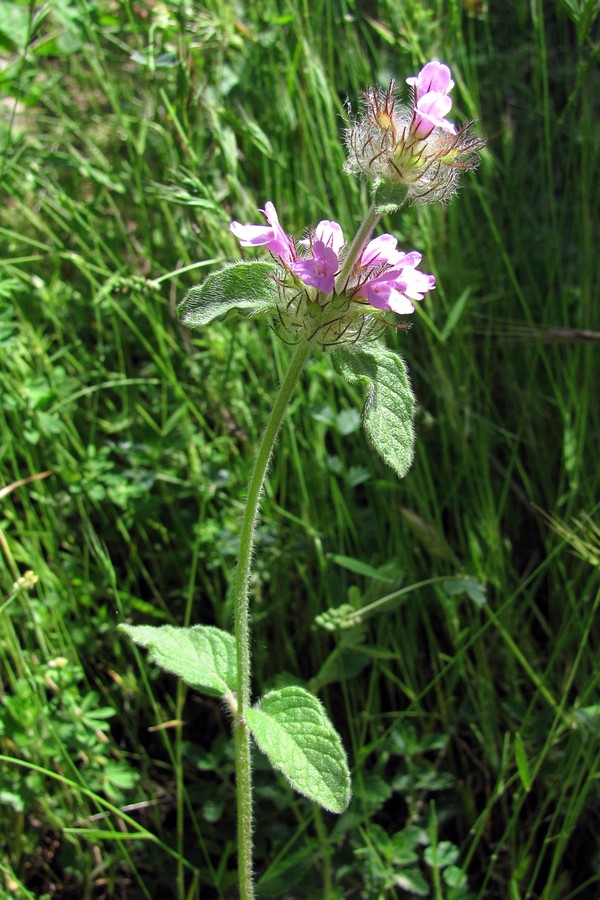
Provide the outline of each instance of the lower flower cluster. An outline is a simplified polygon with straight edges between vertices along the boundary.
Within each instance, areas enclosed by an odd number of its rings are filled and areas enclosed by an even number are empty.
[[[388,233],[371,240],[349,261],[346,256],[346,242],[340,225],[336,221],[323,220],[309,233],[308,237],[297,242],[283,230],[273,203],[268,201],[263,211],[268,225],[244,225],[236,221],[231,223],[230,229],[244,247],[265,246],[280,263],[281,270],[277,280],[280,290],[279,314],[283,326],[295,335],[313,340],[324,346],[360,341],[378,336],[385,323],[383,313],[390,311],[403,316],[414,312],[414,303],[435,287],[435,277],[418,270],[422,257],[417,251],[403,252],[397,248],[397,239]]]

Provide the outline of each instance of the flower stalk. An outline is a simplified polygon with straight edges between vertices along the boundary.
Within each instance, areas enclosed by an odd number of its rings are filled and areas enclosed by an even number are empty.
[[[250,748],[250,734],[245,718],[251,699],[251,655],[249,601],[249,588],[251,564],[256,526],[265,479],[274,446],[290,400],[311,351],[310,342],[302,342],[296,347],[286,374],[281,384],[260,442],[249,482],[241,530],[238,562],[234,576],[235,634],[237,661],[237,695],[233,726],[235,746],[238,840],[238,877],[241,900],[251,900],[254,896],[252,869],[252,782]]]
[[[354,267],[359,260],[381,217],[381,215],[377,212],[375,204],[372,204],[367,212],[363,221],[349,247],[342,266],[335,282],[335,288],[338,293],[343,292]]]

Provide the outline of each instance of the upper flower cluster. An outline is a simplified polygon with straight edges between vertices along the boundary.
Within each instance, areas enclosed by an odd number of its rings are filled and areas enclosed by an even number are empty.
[[[453,105],[449,94],[454,85],[449,67],[434,59],[425,65],[418,75],[405,79],[413,90],[412,104],[397,103],[394,80],[386,90],[371,86],[362,96],[362,116],[353,121],[345,136],[348,153],[346,168],[351,173],[368,175],[374,182],[376,191],[383,199],[384,207],[386,196],[394,206],[394,191],[412,200],[427,203],[448,200],[457,190],[460,172],[478,165],[478,154],[485,142],[469,133],[470,123],[459,130],[446,118]]]
[[[389,311],[404,315],[414,312],[413,301],[422,300],[425,293],[435,288],[435,277],[417,270],[422,257],[417,251],[404,252],[397,249],[397,239],[388,233],[367,242],[347,267],[345,239],[340,225],[336,221],[322,220],[307,238],[296,243],[282,228],[274,205],[269,200],[263,211],[269,225],[243,225],[236,221],[231,222],[230,229],[243,246],[265,246],[281,263],[285,274],[279,282],[286,296],[293,298],[292,308],[297,319],[302,299],[309,304],[311,319],[318,319],[320,329],[331,324],[333,314],[338,327],[329,330],[331,337],[339,337],[342,320],[346,328],[344,340],[352,339],[355,332],[350,326],[369,313],[376,315],[375,310]],[[291,308],[286,299],[286,310]]]

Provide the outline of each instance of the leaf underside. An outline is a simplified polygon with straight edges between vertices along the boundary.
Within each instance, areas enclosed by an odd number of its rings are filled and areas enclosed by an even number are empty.
[[[413,459],[415,436],[413,423],[415,406],[415,399],[404,362],[401,357],[378,342],[373,342],[354,351],[339,349],[333,355],[334,364],[339,373],[350,383],[357,383],[364,389],[365,399],[363,414],[363,424],[370,441],[381,457],[400,477],[404,477],[410,468]]]

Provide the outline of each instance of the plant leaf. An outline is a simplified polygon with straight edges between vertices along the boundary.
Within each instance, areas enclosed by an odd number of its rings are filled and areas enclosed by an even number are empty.
[[[193,688],[212,696],[223,697],[236,690],[236,676],[237,668],[234,636],[216,627],[199,625],[186,628],[168,625],[160,626],[136,626],[122,625],[118,628],[129,636],[134,643],[149,650],[149,658],[162,669],[177,676]]]
[[[348,806],[351,794],[350,775],[344,750],[340,738],[327,716],[320,702],[305,689],[297,686],[288,686],[267,693],[258,706],[248,710],[246,718],[253,737],[261,750],[266,754],[274,768],[282,773],[294,789],[333,813],[341,813]]]
[[[310,681],[310,685],[313,690],[318,691],[330,684],[344,681],[354,678],[370,664],[371,658],[368,654],[364,653],[360,647],[350,645],[340,644],[331,651],[319,671]]]
[[[465,593],[477,607],[481,608],[486,605],[486,586],[472,576],[456,576],[445,579],[442,585],[445,592],[450,596]]]
[[[459,856],[459,849],[451,841],[440,841],[437,845],[426,847],[424,851],[424,858],[427,864],[438,869],[441,869],[451,864],[455,863]]]
[[[394,212],[402,206],[406,199],[408,192],[407,186],[402,184],[395,184],[385,181],[381,181],[375,187],[373,200],[374,199],[376,211],[381,215],[388,215]]]
[[[250,260],[230,264],[208,276],[201,284],[191,288],[178,306],[178,315],[182,323],[190,328],[199,328],[220,317],[224,317],[233,312],[243,315],[250,315],[266,311],[277,303],[278,295],[276,284],[270,276],[278,270],[276,264],[269,261]]]
[[[415,400],[405,365],[401,357],[378,342],[373,342],[353,352],[346,349],[340,349],[333,354],[333,360],[337,370],[350,383],[359,383],[365,390],[365,404],[363,414],[363,424],[371,443],[386,463],[402,478],[407,473],[412,462],[415,437],[413,424]]]

